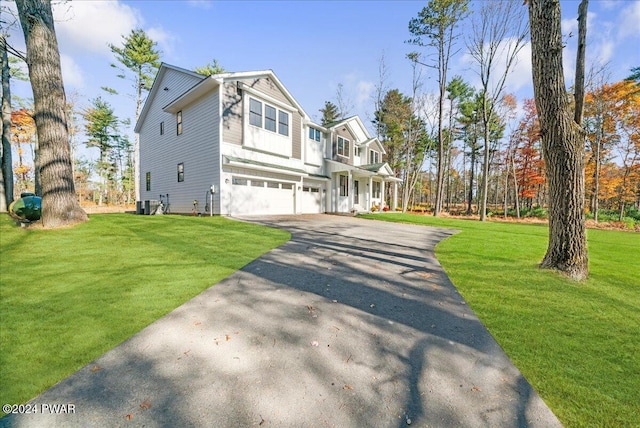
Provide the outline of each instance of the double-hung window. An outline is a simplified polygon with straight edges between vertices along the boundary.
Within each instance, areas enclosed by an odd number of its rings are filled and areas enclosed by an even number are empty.
[[[250,98],[250,102],[249,111],[250,119],[249,123],[254,126],[262,128],[275,133],[276,132],[284,136],[289,136],[289,115],[286,111],[280,110],[275,107],[252,98]],[[264,126],[262,119],[264,114]]]
[[[183,121],[182,115],[182,111],[178,111],[176,115],[176,123],[177,129],[176,127],[177,133],[177,135],[181,135],[183,131],[183,124],[182,119]]]
[[[287,136],[289,135],[289,114],[283,111],[279,111],[278,120],[278,133],[282,135]]]
[[[344,157],[349,157],[350,151],[350,141],[342,137],[338,136],[337,139],[337,154]]]
[[[376,151],[372,150],[370,150],[369,153],[369,163],[371,164],[375,164],[380,162],[380,153]]]
[[[250,124],[258,127],[262,127],[262,104],[260,101],[250,98]]]
[[[268,131],[276,132],[276,114],[277,112],[275,108],[269,105],[265,105],[265,129],[270,130]]]

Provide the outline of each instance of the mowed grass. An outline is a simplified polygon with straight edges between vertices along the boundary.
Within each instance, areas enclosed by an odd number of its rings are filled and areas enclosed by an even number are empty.
[[[565,426],[570,427],[640,427],[640,233],[588,230],[588,238],[590,275],[587,281],[580,283],[571,282],[552,272],[537,268],[546,250],[548,234],[547,226],[450,219],[392,213],[364,217],[457,229],[461,232],[441,242],[436,248],[437,257],[452,281],[501,346]]]
[[[216,217],[138,216],[123,214],[91,215],[90,221],[72,228],[57,230],[20,229],[7,215],[0,216],[0,403],[24,403],[169,312],[264,253],[290,239],[288,232]]]

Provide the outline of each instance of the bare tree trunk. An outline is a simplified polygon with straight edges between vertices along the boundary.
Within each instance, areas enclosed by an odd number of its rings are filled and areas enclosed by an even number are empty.
[[[18,0],[16,3],[26,43],[27,55],[27,62],[34,100],[34,118],[37,130],[39,145],[40,174],[42,185],[42,222],[45,227],[54,228],[82,222],[88,219],[86,214],[79,204],[76,198],[72,172],[66,118],[66,100],[60,66],[60,58],[53,20],[50,1],[46,0]]]
[[[5,34],[0,32],[0,46],[2,58],[2,140],[0,186],[0,212],[6,212],[9,206],[13,201],[13,176],[11,146],[10,142],[11,140],[10,130],[11,126],[11,108],[10,85],[10,69],[8,59]]]
[[[549,244],[540,267],[559,270],[575,280],[584,280],[588,275],[588,261],[584,209],[584,131],[574,120],[569,104],[564,80],[562,58],[563,45],[561,27],[561,18],[559,0],[529,0],[529,9],[532,51],[532,67],[535,97],[540,123],[542,145],[546,162],[546,173],[549,186]]]

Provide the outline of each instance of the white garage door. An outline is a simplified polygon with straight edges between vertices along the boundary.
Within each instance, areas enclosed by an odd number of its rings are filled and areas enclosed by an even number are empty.
[[[300,203],[300,207],[301,213],[307,214],[310,213],[323,213],[322,206],[322,188],[319,186],[313,186],[305,185],[302,189],[300,196],[301,200]]]
[[[265,180],[254,178],[249,179],[238,177],[232,177],[231,210],[231,215],[254,215],[277,214],[294,214],[294,196],[293,198],[294,187],[292,183],[287,183]]]

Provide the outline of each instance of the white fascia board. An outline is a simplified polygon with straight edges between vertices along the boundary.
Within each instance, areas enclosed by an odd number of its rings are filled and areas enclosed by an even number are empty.
[[[351,118],[351,121],[355,120],[358,124],[365,135],[367,139],[370,139],[371,137],[368,132],[366,128],[361,120],[359,116],[355,116]]]
[[[183,108],[212,90],[216,89],[221,85],[221,81],[211,76],[208,77],[199,82],[166,106],[162,110],[168,113],[176,113]]]
[[[160,66],[148,95],[147,96],[137,122],[134,128],[134,133],[138,134],[150,107],[152,101],[159,89],[158,88],[167,69],[171,69],[179,72],[204,79],[204,76],[189,70],[169,64],[163,62]]]
[[[318,129],[323,132],[329,132],[329,129],[323,126],[312,121],[309,120],[305,122],[305,125],[313,127]]]
[[[308,121],[309,117],[301,106],[281,82],[272,70],[263,70],[261,71],[240,72],[234,73],[230,73],[227,75],[220,75],[226,81],[232,81],[242,79],[267,77],[273,80],[278,87],[284,94],[287,99],[294,105],[296,110]],[[248,85],[242,85],[244,86],[243,90],[247,89]]]

